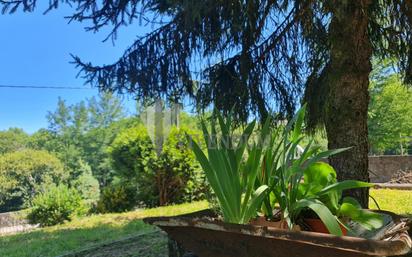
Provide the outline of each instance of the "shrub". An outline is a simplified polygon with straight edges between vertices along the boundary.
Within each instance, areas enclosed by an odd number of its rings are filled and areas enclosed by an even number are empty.
[[[92,172],[90,167],[87,163],[81,162],[80,168],[81,167],[82,168],[80,172],[80,176],[74,181],[72,183],[73,188],[75,188],[80,194],[84,200],[85,203],[90,207],[94,207],[97,203],[100,197],[100,188],[98,180],[92,175]]]
[[[101,213],[116,212],[122,212],[131,210],[136,204],[136,190],[133,186],[129,185],[119,184],[115,184],[104,188],[101,194],[100,199],[97,205],[97,211]]]
[[[81,195],[74,189],[69,188],[63,184],[59,186],[51,186],[44,192],[38,194],[33,200],[32,208],[28,216],[30,221],[35,224],[39,224],[42,226],[50,226],[63,223],[72,220],[73,217],[87,213],[87,209],[83,203]]]
[[[133,178],[142,173],[149,173],[151,169],[150,164],[156,160],[156,154],[151,140],[144,126],[141,125],[136,127],[130,128],[123,131],[116,137],[109,150],[111,157],[113,166],[117,175],[121,177],[128,177]]]
[[[155,206],[194,200],[203,199],[206,189],[205,180],[193,155],[186,137],[186,133],[192,134],[196,134],[196,131],[182,128],[171,128],[169,136],[165,141],[159,156],[157,154],[151,140],[143,126],[139,126],[134,128],[128,129],[119,134],[111,146],[110,151],[114,170],[117,176],[131,183],[137,187],[138,193],[137,198],[140,203],[146,206]]]
[[[53,155],[45,151],[29,150],[17,151],[19,152],[8,153],[0,156],[0,211],[10,211],[30,206],[31,201],[35,195],[47,186],[53,184],[57,184],[66,180],[67,176],[60,161]]]
[[[190,147],[186,134],[190,134],[196,137],[200,132],[183,128],[177,128],[172,128],[168,137],[163,146],[162,152],[159,158],[157,170],[155,173],[155,177],[160,205],[164,205],[174,203],[188,202],[188,201],[204,199],[207,188],[206,187],[204,173],[202,172],[193,152]]]

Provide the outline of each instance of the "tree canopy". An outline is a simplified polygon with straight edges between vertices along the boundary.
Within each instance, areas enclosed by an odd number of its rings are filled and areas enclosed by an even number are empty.
[[[21,129],[17,128],[9,128],[8,130],[0,131],[0,154],[2,154],[19,150],[23,150],[27,146],[29,139],[29,135]]]
[[[45,151],[28,150],[18,151],[0,155],[0,211],[16,210],[22,207],[29,207],[34,196],[48,185],[68,182],[67,181],[68,176],[64,171],[61,162],[54,156]]]
[[[74,61],[79,67],[86,81],[102,89],[134,94],[141,99],[159,97],[178,99],[186,95],[196,100],[198,108],[205,108],[211,104],[226,112],[236,105],[236,113],[245,120],[251,112],[265,116],[271,111],[292,113],[306,83],[308,84],[307,100],[314,103],[311,108],[314,120],[320,119],[326,97],[318,93],[327,90],[327,86],[317,86],[331,69],[331,43],[334,17],[342,16],[346,8],[358,8],[367,13],[368,33],[373,53],[380,57],[395,57],[406,80],[412,81],[412,51],[409,46],[412,41],[412,2],[405,0],[358,1],[356,5],[339,1],[286,0],[280,1],[237,1],[231,0],[221,1],[209,0],[205,1],[159,0],[142,1],[134,0],[99,1],[93,0],[51,0],[46,12],[58,8],[61,3],[73,6],[73,14],[67,18],[71,21],[86,22],[86,30],[96,31],[111,25],[112,31],[108,36],[115,39],[117,30],[136,22],[152,24],[155,28],[152,32],[137,39],[114,64],[98,66],[74,56]],[[12,13],[20,9],[27,12],[34,11],[37,0],[2,0],[3,13]]]

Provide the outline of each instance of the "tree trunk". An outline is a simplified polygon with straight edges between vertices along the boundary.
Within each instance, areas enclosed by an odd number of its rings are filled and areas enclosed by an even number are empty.
[[[369,181],[368,170],[368,141],[367,118],[369,96],[368,92],[369,78],[371,67],[372,48],[367,33],[368,19],[367,12],[371,0],[354,0],[340,1],[334,1],[330,28],[331,60],[329,64],[328,84],[330,90],[325,115],[325,125],[330,149],[352,147],[350,150],[330,158],[330,163],[337,171],[339,180],[346,180],[351,179]],[[361,203],[364,208],[368,208],[368,189],[349,190],[343,194],[355,197]]]

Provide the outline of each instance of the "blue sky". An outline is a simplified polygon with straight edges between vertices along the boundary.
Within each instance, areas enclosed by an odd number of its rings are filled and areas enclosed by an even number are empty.
[[[37,86],[58,86],[83,87],[84,81],[80,78],[76,78],[78,70],[71,63],[70,53],[80,56],[83,60],[92,62],[96,64],[108,64],[114,62],[123,52],[125,48],[133,42],[137,35],[143,35],[149,31],[150,27],[143,27],[137,24],[121,29],[114,46],[110,40],[103,43],[102,40],[106,37],[108,30],[97,33],[87,32],[83,29],[86,24],[73,23],[69,24],[63,17],[71,13],[71,8],[62,5],[58,10],[53,11],[46,15],[42,14],[45,7],[40,5],[34,13],[16,13],[12,15],[0,15],[0,33],[3,37],[0,41],[0,85]],[[71,90],[33,89],[16,89],[0,88],[0,130],[6,129],[10,127],[19,127],[30,133],[47,126],[46,113],[55,109],[59,95],[66,100],[68,104],[75,103],[98,94],[97,89]],[[129,110],[134,110],[134,104],[131,97],[126,97],[124,101]],[[40,1],[44,3],[49,1]]]

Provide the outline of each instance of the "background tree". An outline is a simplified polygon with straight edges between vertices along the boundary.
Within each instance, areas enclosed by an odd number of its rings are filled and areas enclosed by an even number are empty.
[[[22,130],[23,129],[15,128],[9,128],[8,130],[0,131],[0,154],[17,151],[26,148],[28,143],[29,143],[29,135]]]
[[[98,101],[94,96],[88,100],[88,106],[90,114],[90,126],[94,128],[98,128],[107,127],[116,121],[120,120],[125,117],[125,112],[120,99],[111,93],[108,92],[100,94]]]
[[[84,152],[84,159],[92,168],[92,172],[97,179],[98,179],[101,186],[107,186],[112,180],[113,176],[113,172],[110,161],[110,157],[107,149],[113,141],[118,133],[122,130],[132,126],[138,122],[136,117],[130,117],[126,118],[125,110],[119,98],[110,93],[104,93],[97,99],[94,97],[88,100],[88,105],[89,121],[88,119],[89,129],[82,139],[82,148]]]
[[[216,0],[192,1],[173,0],[169,1],[156,0],[142,1],[52,0],[48,11],[58,7],[60,2],[70,4],[75,8],[70,20],[89,23],[87,29],[94,32],[108,25],[113,27],[111,35],[114,39],[119,28],[139,20],[150,21],[156,26],[151,33],[137,39],[113,65],[95,66],[75,56],[75,60],[87,81],[102,89],[120,92],[134,93],[139,99],[162,97],[180,101],[185,95],[195,100],[199,109],[206,109],[210,104],[227,113],[234,105],[239,119],[245,121],[250,114],[256,114],[264,118],[272,112],[292,114],[305,86],[305,99],[308,103],[308,123],[311,129],[324,124],[327,133],[329,148],[336,148],[352,146],[351,150],[330,159],[330,163],[338,170],[338,179],[353,179],[368,180],[368,163],[367,120],[369,76],[372,56],[396,58],[402,74],[407,81],[412,81],[412,2],[408,0],[347,0],[315,1],[311,0],[255,1]],[[32,11],[36,5],[37,0],[2,0],[3,12],[15,12],[21,5],[24,11]],[[368,202],[368,190],[358,190],[350,192],[366,207]]]
[[[136,118],[130,117],[125,119],[125,111],[119,98],[110,93],[101,93],[98,98],[93,97],[72,105],[67,105],[63,99],[59,98],[56,110],[48,113],[47,118],[49,122],[49,126],[48,130],[40,130],[33,135],[30,143],[32,147],[39,149],[43,149],[54,153],[63,163],[67,171],[71,174],[71,178],[74,180],[81,175],[84,169],[83,164],[85,163],[91,167],[93,175],[99,180],[99,184],[103,186],[107,185],[111,180],[113,176],[107,149],[121,129],[125,128],[136,122]]]
[[[42,128],[37,131],[31,135],[28,143],[28,147],[32,149],[39,150],[45,150],[49,152],[56,152],[61,149],[61,146],[57,136],[49,130],[45,128]]]
[[[368,121],[370,149],[371,152],[377,154],[389,153],[396,154],[407,154],[409,144],[412,140],[412,89],[405,86],[400,80],[398,74],[391,74],[381,79],[371,82],[371,101],[369,109],[369,117]]]
[[[59,160],[54,156],[45,151],[27,150],[9,153],[0,156],[0,211],[4,211],[17,210],[24,207],[26,208],[30,206],[31,201],[36,194],[49,185],[58,184],[61,182],[67,182],[68,175],[64,172],[63,166]]]
[[[48,144],[56,149],[49,149],[55,153],[65,166],[65,170],[69,171],[72,179],[76,179],[79,175],[80,165],[82,154],[81,144],[83,135],[87,126],[87,113],[85,107],[85,103],[81,102],[75,105],[69,106],[66,103],[63,99],[59,97],[56,110],[47,114],[47,118],[49,125],[48,130],[55,140],[55,144]]]
[[[77,190],[88,207],[92,207],[96,205],[100,197],[100,192],[99,181],[92,175],[92,171],[90,166],[86,163],[82,162],[81,167],[82,169],[78,178],[74,181],[70,181],[70,185]]]

